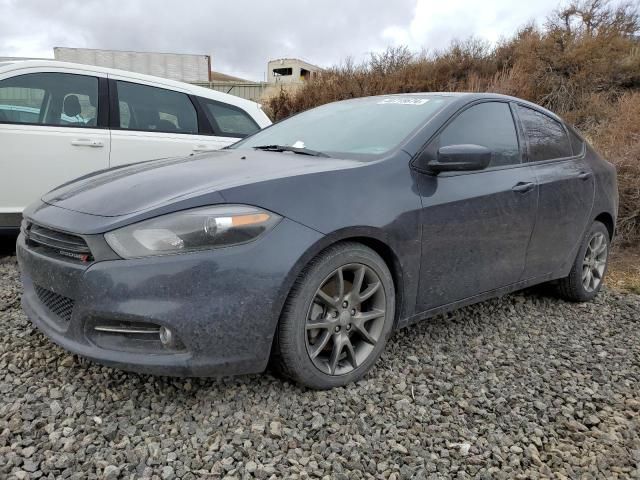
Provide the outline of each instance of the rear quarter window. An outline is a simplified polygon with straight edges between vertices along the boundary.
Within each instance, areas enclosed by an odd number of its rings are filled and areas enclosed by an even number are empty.
[[[220,134],[234,137],[243,138],[257,132],[260,128],[250,115],[240,108],[200,97],[199,100],[204,106],[205,112],[216,134]]]
[[[584,152],[585,144],[583,139],[579,136],[573,127],[568,127],[569,137],[573,153],[576,156],[581,156]]]

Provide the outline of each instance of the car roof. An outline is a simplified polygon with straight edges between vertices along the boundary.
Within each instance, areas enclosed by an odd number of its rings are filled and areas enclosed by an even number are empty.
[[[373,96],[372,97],[407,96],[415,96],[452,97],[456,99],[461,106],[477,100],[489,99],[516,102],[542,112],[561,122],[565,123],[563,119],[553,112],[535,103],[516,97],[503,94],[487,92],[413,92],[409,93],[386,94]]]
[[[233,105],[246,108],[254,108],[259,105],[255,102],[211,89],[194,85],[187,83],[149,75],[128,71],[97,66],[52,60],[18,60],[9,62],[0,62],[0,73],[23,69],[38,68],[65,68],[85,71],[100,74],[127,77],[133,81],[138,80],[144,82],[159,84],[171,89],[186,90],[193,94]]]
[[[472,101],[478,99],[499,99],[515,101],[523,103],[531,103],[527,101],[516,97],[497,93],[487,92],[413,92],[411,93],[401,93],[386,95],[378,95],[381,96],[428,96],[451,97]]]

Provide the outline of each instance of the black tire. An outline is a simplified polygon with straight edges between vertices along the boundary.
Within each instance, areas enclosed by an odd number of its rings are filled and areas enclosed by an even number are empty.
[[[566,300],[576,302],[586,302],[595,298],[600,290],[602,286],[608,265],[609,250],[611,238],[608,230],[605,225],[598,221],[595,221],[585,236],[579,249],[575,260],[571,270],[568,276],[558,281],[557,288],[559,295]],[[597,277],[590,265],[587,255],[592,251],[590,245],[597,238],[603,238],[606,243],[603,247],[604,259],[604,266],[599,276],[597,285],[587,287],[585,284],[586,280],[584,276],[586,269],[591,270],[591,274],[593,278]]]
[[[296,281],[285,304],[277,329],[271,365],[279,373],[302,385],[315,389],[327,389],[352,383],[362,378],[378,359],[392,331],[395,312],[395,290],[391,273],[382,258],[370,248],[356,242],[344,242],[327,248],[309,263]],[[350,322],[349,315],[363,318],[368,314],[367,309],[371,308],[373,312],[380,312],[383,304],[385,313],[374,320],[365,320],[357,327],[342,323],[342,332],[334,332],[339,325],[316,330],[307,325],[332,322]],[[342,294],[330,295],[331,300],[340,303],[339,307],[325,305],[318,301],[320,290],[335,278],[336,286],[339,281],[334,275],[342,279]],[[374,296],[358,305],[353,301],[353,308],[339,310],[347,304],[358,282],[365,291],[358,289],[357,296],[364,296],[376,286],[375,300],[379,304],[377,309],[367,306],[367,302],[374,302]],[[363,340],[369,332],[360,333],[364,323],[373,324],[378,338],[374,344],[371,334],[368,340]],[[329,339],[323,342],[317,341],[318,346],[309,344],[314,333],[318,337],[326,335]],[[357,281],[356,275],[361,271],[365,271],[371,281],[366,280]],[[329,352],[333,355],[326,362],[326,372],[318,365]],[[344,350],[340,339],[348,335],[348,349]],[[312,359],[312,351],[316,349],[321,352]],[[383,299],[377,286],[378,282],[384,295]],[[317,318],[312,320],[313,312],[317,313]],[[333,358],[344,360],[332,362]],[[348,287],[353,290],[345,294]],[[332,375],[331,364],[335,368]],[[376,275],[380,282],[375,281]],[[360,277],[365,278],[365,272]],[[360,354],[361,359],[356,358]]]

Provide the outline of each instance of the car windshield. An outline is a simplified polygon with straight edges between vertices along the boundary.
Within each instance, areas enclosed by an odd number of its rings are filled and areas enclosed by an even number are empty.
[[[280,122],[241,141],[230,148],[242,149],[261,148],[275,151],[318,152],[334,157],[362,158],[381,155],[395,148],[416,129],[432,117],[447,103],[452,101],[452,97],[431,95],[389,95],[391,96],[370,97],[333,103],[312,109]],[[289,149],[281,147],[293,147]]]

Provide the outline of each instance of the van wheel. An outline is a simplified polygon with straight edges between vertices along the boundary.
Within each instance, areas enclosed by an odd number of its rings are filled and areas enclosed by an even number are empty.
[[[345,385],[358,380],[371,368],[383,350],[392,330],[395,311],[395,291],[392,277],[388,268],[380,256],[369,248],[358,243],[349,242],[336,245],[328,248],[309,263],[296,282],[287,300],[278,326],[272,363],[276,370],[298,383],[314,389],[325,389]]]
[[[596,220],[592,225],[582,243],[569,275],[558,282],[558,289],[561,296],[567,300],[577,302],[589,301],[596,297],[602,286],[608,265],[608,261],[610,240],[609,233],[605,225]]]

